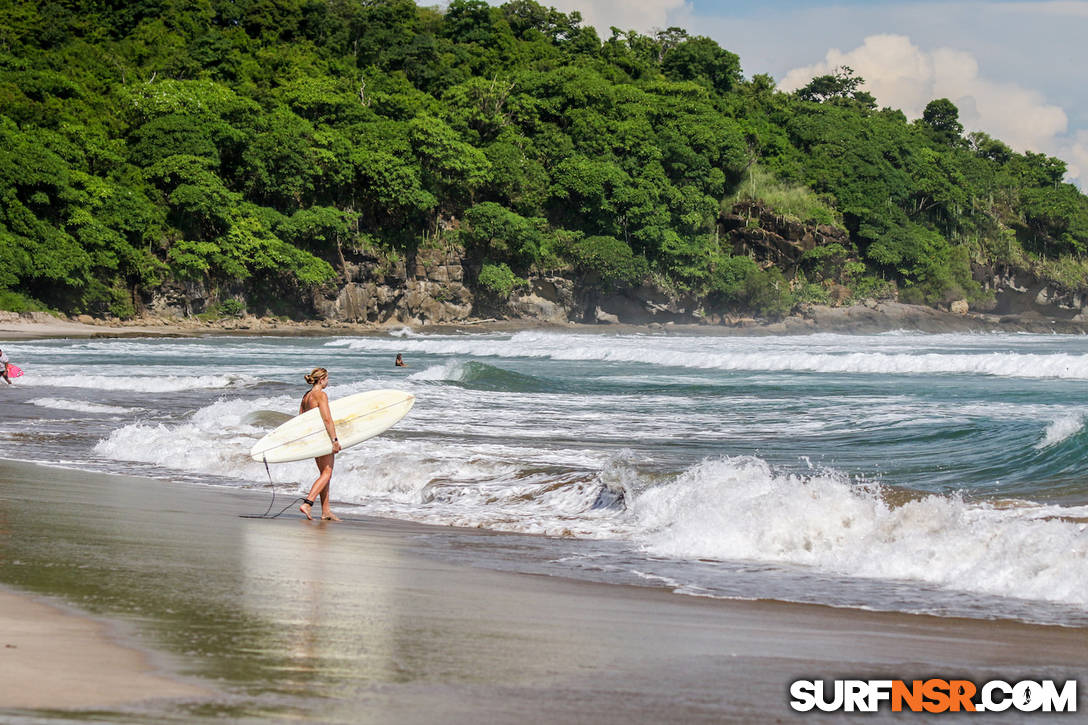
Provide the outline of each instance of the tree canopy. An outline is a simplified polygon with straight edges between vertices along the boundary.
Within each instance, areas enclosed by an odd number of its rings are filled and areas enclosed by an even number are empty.
[[[1083,256],[1088,248],[1088,198],[1065,182],[1065,163],[1045,155],[1017,152],[980,131],[965,137],[956,106],[936,98],[914,124],[896,109],[879,109],[851,68],[841,68],[788,95],[764,75],[745,80],[739,58],[710,39],[673,27],[651,35],[615,28],[603,39],[579,17],[524,0],[493,6],[480,0],[452,0],[444,11],[403,0],[149,0],[113,3],[71,1],[0,3],[0,304],[45,304],[65,311],[132,316],[146,293],[172,281],[194,280],[295,294],[336,279],[347,250],[373,243],[395,252],[413,249],[444,228],[487,272],[490,290],[511,290],[532,273],[560,269],[612,288],[637,285],[648,276],[722,304],[779,309],[804,270],[774,271],[736,257],[719,233],[722,210],[759,168],[764,198],[789,209],[788,190],[804,191],[803,222],[840,224],[849,233],[850,247],[833,258],[855,266],[839,280],[888,280],[928,303],[979,292],[971,277],[971,264]]]

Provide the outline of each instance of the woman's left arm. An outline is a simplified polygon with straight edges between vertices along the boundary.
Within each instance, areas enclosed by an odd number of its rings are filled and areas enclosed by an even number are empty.
[[[338,441],[329,405],[327,394],[322,391],[318,402],[321,416],[330,439],[333,444],[333,452],[336,453],[340,451],[341,447]]]

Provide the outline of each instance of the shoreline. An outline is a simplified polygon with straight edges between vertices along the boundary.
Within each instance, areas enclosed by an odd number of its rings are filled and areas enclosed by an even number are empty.
[[[8,340],[83,338],[242,336],[342,336],[374,334],[407,328],[415,332],[453,333],[460,332],[513,332],[527,330],[545,330],[602,333],[621,333],[700,334],[718,336],[801,335],[820,333],[869,334],[897,331],[930,333],[979,332],[1022,332],[1044,334],[1088,334],[1088,322],[1044,316],[1036,312],[1007,315],[980,313],[957,314],[924,306],[886,302],[840,307],[811,306],[803,312],[775,321],[738,317],[727,323],[576,323],[558,324],[532,319],[472,319],[459,322],[414,324],[398,322],[372,323],[345,323],[319,320],[291,321],[252,317],[230,318],[206,322],[194,319],[146,318],[127,321],[96,320],[92,323],[70,319],[55,318],[45,313],[32,313],[26,316],[0,312],[0,336]]]
[[[793,679],[850,677],[1007,679],[1078,679],[1084,707],[1088,628],[891,613],[783,602],[710,599],[675,594],[664,588],[601,583],[507,571],[443,559],[442,552],[480,543],[480,531],[361,517],[338,524],[307,522],[293,511],[274,521],[240,518],[253,510],[253,493],[0,460],[0,520],[1,586],[78,606],[96,621],[116,621],[142,650],[161,654],[186,681],[209,684],[208,692],[122,707],[128,718],[202,720],[290,717],[315,722],[355,722],[362,707],[380,720],[407,722],[478,722],[480,718],[617,722],[675,720],[690,722],[813,719],[789,710],[786,693]],[[69,633],[44,635],[62,654],[74,649],[75,639]],[[57,691],[56,671],[50,669],[38,689]],[[35,508],[15,516],[3,513],[30,499]],[[9,615],[12,601],[0,597],[0,618]],[[95,706],[74,696],[67,706],[84,709]],[[487,533],[500,546],[506,534]]]
[[[116,622],[105,622],[67,606],[0,585],[0,640],[3,644],[4,677],[0,679],[0,709],[107,709],[151,700],[207,698],[212,694],[211,688],[197,686],[165,672],[153,662],[150,653],[129,643],[116,633]]]

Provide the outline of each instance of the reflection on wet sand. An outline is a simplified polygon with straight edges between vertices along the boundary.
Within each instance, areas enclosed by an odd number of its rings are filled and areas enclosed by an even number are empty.
[[[674,595],[659,589],[596,584],[494,571],[438,561],[436,547],[451,547],[476,533],[372,519],[334,524],[304,521],[292,514],[272,521],[239,517],[263,507],[263,499],[243,492],[54,469],[0,460],[0,532],[0,584],[52,597],[115,621],[155,655],[160,668],[211,683],[217,694],[134,706],[94,717],[114,721],[258,721],[282,717],[315,722],[479,722],[483,717],[504,721],[701,721],[786,719],[785,686],[799,675],[931,676],[938,673],[1077,676],[1085,664],[1086,630],[879,613],[767,602],[729,602]]]

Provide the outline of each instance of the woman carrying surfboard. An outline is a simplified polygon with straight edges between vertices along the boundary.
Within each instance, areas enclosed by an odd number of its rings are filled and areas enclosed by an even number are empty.
[[[328,435],[332,442],[332,453],[314,458],[320,474],[312,485],[309,495],[298,508],[308,519],[312,520],[311,510],[316,499],[320,496],[323,520],[336,521],[341,520],[331,511],[329,493],[335,454],[341,451],[330,409],[328,397],[324,390],[328,384],[328,371],[324,368],[315,368],[305,378],[306,382],[311,385],[311,389],[305,394],[300,405],[299,415],[314,408],[319,408],[321,418]]]

